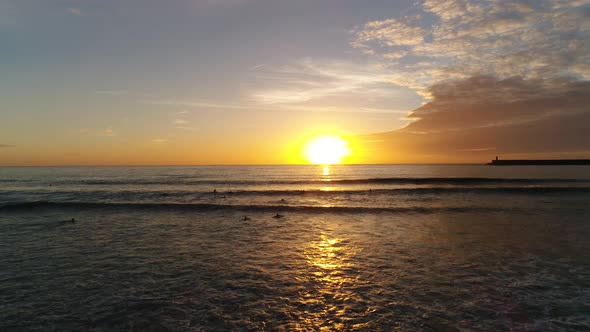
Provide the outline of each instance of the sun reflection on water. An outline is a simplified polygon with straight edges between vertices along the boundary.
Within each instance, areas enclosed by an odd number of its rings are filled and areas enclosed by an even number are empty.
[[[311,287],[300,294],[301,300],[308,308],[303,319],[307,325],[318,327],[322,330],[341,330],[351,319],[348,312],[350,307],[355,303],[357,295],[354,291],[357,285],[357,278],[352,277],[351,272],[355,270],[355,265],[350,260],[356,253],[356,249],[345,240],[330,236],[322,233],[319,240],[311,243],[303,252],[309,268],[308,275],[303,278]]]
[[[339,240],[335,238],[331,239],[322,234],[322,240],[315,245],[316,253],[308,253],[307,257],[308,259],[308,263],[321,268],[323,271],[317,272],[320,274],[326,270],[333,270],[342,266],[341,261],[342,260],[337,258],[337,253],[343,249],[335,245],[338,244]]]

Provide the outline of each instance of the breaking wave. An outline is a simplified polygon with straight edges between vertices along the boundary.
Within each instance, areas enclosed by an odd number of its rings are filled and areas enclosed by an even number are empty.
[[[590,183],[590,179],[550,179],[528,178],[491,178],[469,177],[435,177],[415,178],[401,177],[379,178],[351,179],[326,179],[304,180],[286,180],[282,179],[272,180],[259,180],[255,179],[249,180],[242,179],[238,180],[194,179],[196,178],[187,178],[143,179],[93,179],[71,180],[61,180],[52,182],[56,184],[75,184],[93,186],[136,185],[289,185],[338,184],[398,184],[402,185],[406,184],[423,185],[471,185],[494,184],[532,184],[555,183]],[[0,182],[31,182],[31,180],[22,180],[0,179]]]
[[[221,204],[193,203],[188,204],[174,203],[109,203],[87,202],[64,202],[37,201],[33,202],[18,202],[5,204],[0,207],[0,211],[29,211],[33,209],[52,208],[67,209],[118,209],[161,210],[168,211],[172,210],[201,212],[220,210],[250,211],[263,212],[306,212],[310,213],[319,212],[368,213],[381,212],[400,213],[421,213],[425,214],[429,213],[446,212],[476,212],[497,211],[499,208],[483,207],[454,207],[450,206],[444,207],[379,207],[337,206],[304,206],[282,205],[255,205]]]

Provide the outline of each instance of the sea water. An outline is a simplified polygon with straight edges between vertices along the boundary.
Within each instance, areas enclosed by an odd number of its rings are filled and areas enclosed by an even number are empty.
[[[590,331],[590,166],[382,165],[344,165],[332,166],[84,167],[0,167],[0,331],[59,331],[207,331],[228,330],[261,331],[270,330],[385,331],[526,330]]]

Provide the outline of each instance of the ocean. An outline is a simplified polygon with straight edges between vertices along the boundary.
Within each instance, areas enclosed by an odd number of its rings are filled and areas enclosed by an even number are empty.
[[[389,165],[319,166],[0,167],[0,331],[590,331],[590,166]]]

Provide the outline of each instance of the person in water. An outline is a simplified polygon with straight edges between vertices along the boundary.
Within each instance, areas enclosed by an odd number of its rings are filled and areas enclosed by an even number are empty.
[[[272,217],[275,218],[282,218],[285,216],[278,213],[277,212],[275,216]]]

